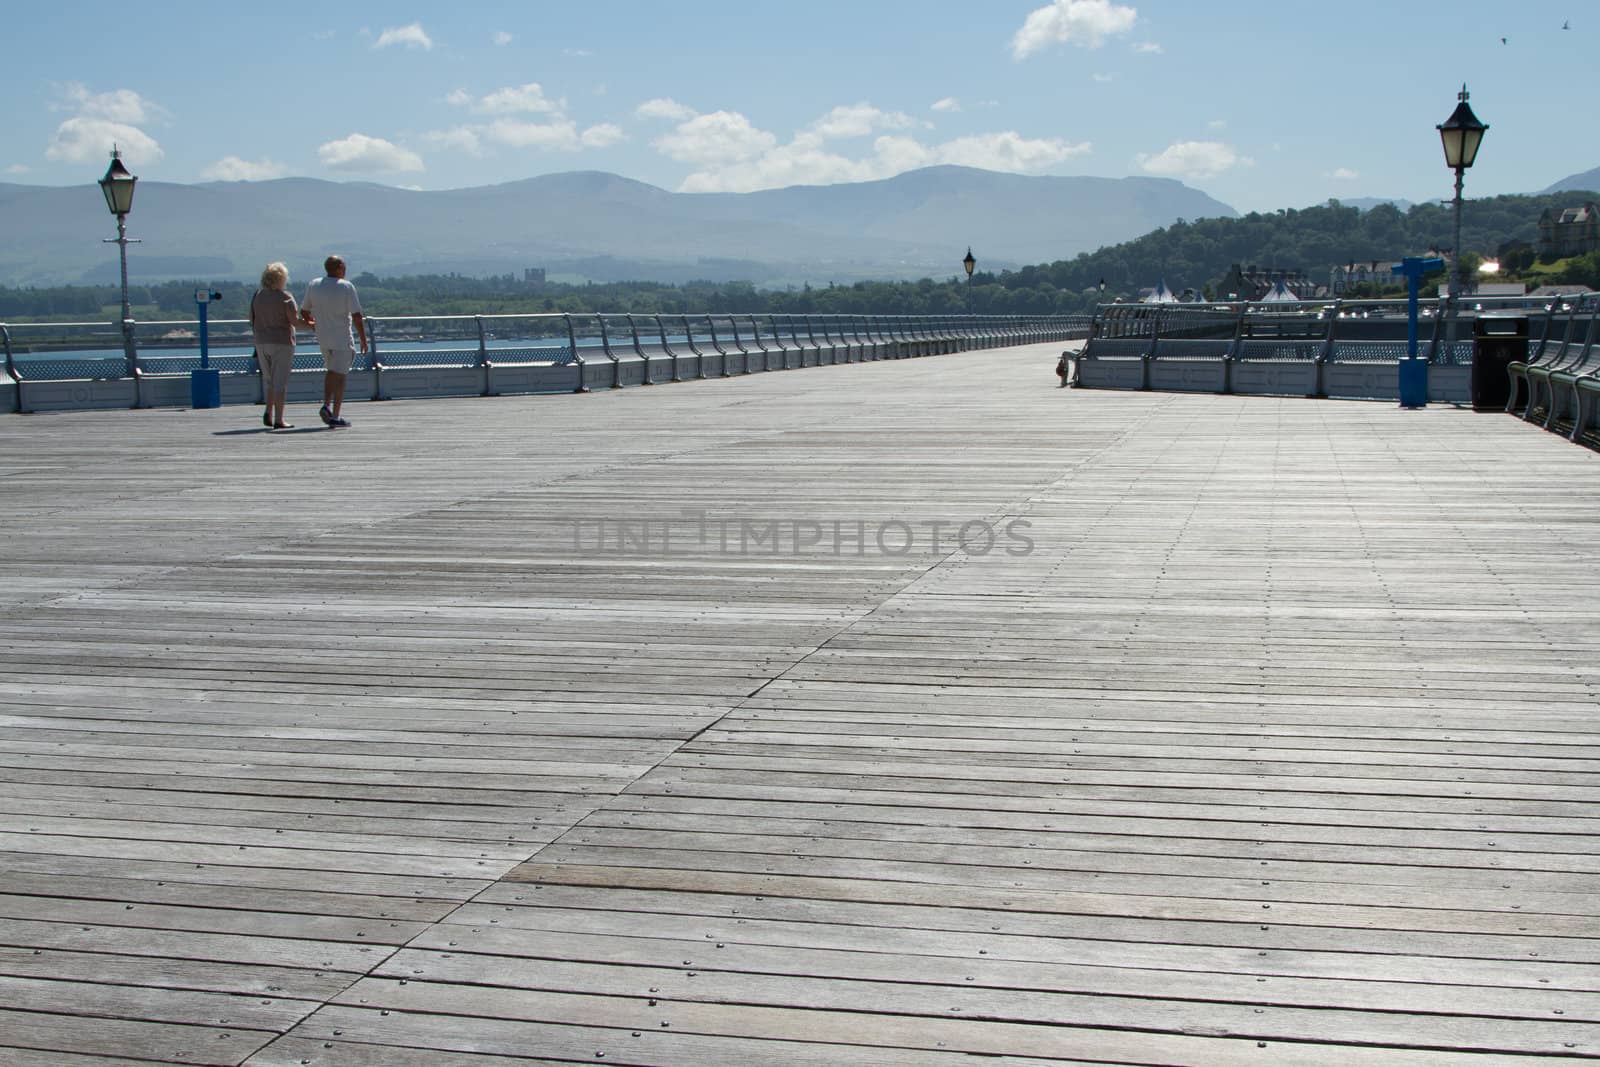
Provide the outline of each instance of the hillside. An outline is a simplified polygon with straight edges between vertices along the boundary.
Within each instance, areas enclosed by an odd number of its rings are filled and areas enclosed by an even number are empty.
[[[1591,191],[1600,190],[1600,166],[1593,169],[1564,178],[1542,191],[1546,194],[1575,191]]]
[[[601,172],[569,172],[486,187],[432,192],[306,179],[185,185],[141,181],[130,223],[129,273],[134,280],[248,278],[270,259],[284,259],[297,279],[313,275],[326,251],[339,250],[358,272],[516,274],[531,266],[584,279],[743,280],[771,284],[951,275],[969,244],[987,269],[1073,255],[1131,238],[1182,218],[1235,215],[1230,207],[1173,180],[1142,178],[1033,177],[938,166],[875,182],[781,189],[747,194],[680,194]],[[0,184],[0,285],[45,285],[115,281],[115,252],[101,241],[115,230],[95,185],[60,188]]]
[[[1332,266],[1352,262],[1389,261],[1451,246],[1454,238],[1452,209],[1442,204],[1416,204],[1405,212],[1385,203],[1365,211],[1333,201],[1324,206],[1170,225],[1129,242],[1092,253],[1015,272],[1001,283],[1016,287],[1044,284],[1064,290],[1083,291],[1106,279],[1109,292],[1131,295],[1164,279],[1175,292],[1189,287],[1199,291],[1224,275],[1233,263],[1306,271],[1314,281],[1326,284]],[[1570,203],[1570,194],[1559,193],[1534,196],[1504,196],[1469,201],[1463,211],[1463,249],[1491,256],[1509,241],[1537,242],[1539,216],[1547,207],[1558,208]]]

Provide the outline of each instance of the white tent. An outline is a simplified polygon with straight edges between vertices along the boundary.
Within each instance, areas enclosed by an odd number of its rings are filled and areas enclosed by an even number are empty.
[[[1177,298],[1166,285],[1163,278],[1153,292],[1142,299],[1141,303],[1164,303],[1177,302]]]
[[[1261,302],[1291,302],[1298,301],[1299,297],[1287,287],[1281,277],[1274,284],[1271,290],[1264,295]]]

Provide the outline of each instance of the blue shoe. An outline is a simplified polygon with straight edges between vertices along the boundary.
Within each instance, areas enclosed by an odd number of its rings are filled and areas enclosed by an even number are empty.
[[[349,421],[341,417],[331,418],[328,424],[331,428],[348,428],[351,424]]]
[[[320,418],[325,424],[330,426],[334,425],[334,420],[330,409],[327,405],[323,405],[318,412]]]

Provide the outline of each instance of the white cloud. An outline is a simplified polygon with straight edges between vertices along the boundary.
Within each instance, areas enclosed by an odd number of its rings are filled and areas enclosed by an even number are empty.
[[[282,177],[286,172],[286,167],[267,158],[256,161],[248,161],[236,156],[231,155],[219,160],[200,171],[200,177],[207,180],[230,181],[255,181],[266,180]]]
[[[371,47],[378,49],[398,45],[415,49],[431,50],[433,42],[420,24],[415,22],[404,26],[384,29]]]
[[[73,117],[60,124],[46,149],[46,159],[77,164],[103,163],[115,146],[128,166],[158,162],[164,157],[164,151],[155,140],[136,127],[99,118]]]
[[[24,164],[16,163],[6,167],[5,173],[15,175],[24,175],[31,172],[31,168]]]
[[[909,116],[898,112],[885,112],[864,102],[858,104],[837,106],[825,115],[812,123],[804,130],[802,135],[824,139],[859,137],[884,129],[902,129],[916,126],[917,122]]]
[[[1008,172],[1029,172],[1038,171],[1077,155],[1084,155],[1092,151],[1092,145],[1087,142],[1072,144],[1056,138],[1029,139],[1012,130],[958,138],[940,145],[936,150],[940,162]]]
[[[67,83],[65,93],[69,107],[81,116],[95,118],[123,124],[139,124],[156,118],[161,109],[143,99],[137,92],[127,89],[119,89],[97,94],[91,92],[81,83]]]
[[[588,148],[603,148],[617,143],[625,139],[624,131],[618,126],[608,123],[602,123],[590,127],[584,130],[581,136],[582,146]]]
[[[1140,42],[1133,45],[1133,51],[1142,54],[1164,54],[1164,50],[1163,46],[1155,42]]]
[[[500,88],[476,98],[464,89],[455,89],[444,98],[449,103],[481,115],[498,116],[485,123],[467,124],[424,134],[427,142],[481,156],[488,144],[517,149],[529,148],[550,151],[578,151],[585,148],[603,148],[625,139],[624,131],[612,123],[595,124],[580,132],[577,125],[566,113],[567,100],[547,97],[540,83],[531,83]],[[522,116],[541,115],[537,122]]]
[[[1068,43],[1087,48],[1099,48],[1106,38],[1130,32],[1137,21],[1137,9],[1112,3],[1108,0],[1055,0],[1050,4],[1032,11],[1012,39],[1012,57],[1019,60],[1053,45]]]
[[[1340,167],[1334,170],[1330,176],[1335,179],[1342,180],[1353,180],[1360,177],[1359,172],[1349,168]]]
[[[506,46],[513,42],[513,35],[505,31],[498,31],[492,35],[492,43],[496,46]]]
[[[929,109],[938,112],[952,113],[961,111],[960,105],[956,98],[951,97],[947,97],[934,102]]]
[[[772,151],[777,145],[777,139],[772,133],[754,128],[745,116],[736,112],[718,111],[689,119],[679,124],[673,131],[658,138],[651,143],[662,153],[676,160],[700,166],[719,166],[748,160]]]
[[[669,98],[656,98],[644,102],[635,109],[635,116],[639,118],[665,119],[671,121],[684,121],[697,115],[693,109]]]
[[[740,192],[802,184],[820,184],[881,179],[919,167],[947,163],[1014,172],[1036,171],[1092,149],[1087,143],[1073,144],[1057,139],[1028,139],[1013,131],[980,134],[928,146],[907,133],[885,133],[873,139],[869,152],[847,155],[828,147],[829,140],[854,139],[878,130],[896,130],[922,125],[907,116],[861,104],[837,107],[799,132],[783,145],[772,133],[754,128],[743,115],[726,112],[692,118],[652,143],[667,155],[698,167],[678,187],[684,192]]]
[[[345,138],[325,143],[318,148],[318,156],[324,166],[334,170],[361,172],[388,172],[419,171],[425,169],[419,156],[386,140],[353,133]]]
[[[576,127],[570,120],[562,118],[546,123],[534,123],[519,119],[503,118],[494,121],[483,128],[483,136],[490,141],[517,148],[531,147],[549,150],[577,150],[581,143]]]
[[[1254,161],[1241,155],[1229,145],[1213,141],[1191,141],[1174,143],[1158,154],[1152,155],[1142,154],[1136,157],[1141,168],[1149,173],[1167,176],[1193,178],[1212,177],[1234,168],[1252,166]]]
[[[592,50],[579,48],[565,48],[561,51],[563,56],[573,58],[591,58],[594,54]]]
[[[1093,81],[1100,83],[1108,83],[1115,80],[1115,75],[1107,73],[1096,73],[1091,76]]]
[[[1218,130],[1225,129],[1228,124],[1226,120],[1222,119],[1212,119],[1207,124],[1208,128]]]
[[[45,155],[50,160],[77,164],[96,163],[106,159],[115,145],[129,165],[154,163],[165,155],[157,141],[142,130],[140,125],[166,118],[166,111],[128,88],[95,94],[81,83],[73,82],[59,88],[64,101],[53,106],[53,110],[68,110],[75,113],[59,125],[46,148]]]
[[[690,174],[679,187],[682,192],[741,192],[803,184],[828,184],[841,182],[870,180],[884,175],[873,160],[856,161],[824,150],[813,143],[793,142],[767,150],[760,157]]]
[[[513,114],[524,113],[555,114],[563,110],[562,102],[549,100],[539,83],[527,83],[522,85],[497,89],[476,100],[462,90],[456,90],[447,98],[452,104],[468,106],[474,112],[484,114]]]
[[[477,129],[470,126],[460,126],[448,130],[427,132],[424,137],[429,143],[476,157],[482,155],[481,137]]]

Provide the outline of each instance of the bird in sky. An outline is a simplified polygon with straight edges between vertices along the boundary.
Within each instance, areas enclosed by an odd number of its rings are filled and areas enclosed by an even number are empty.
[[[1505,36],[1500,38],[1502,45],[1506,45],[1508,42],[1508,40]]]

